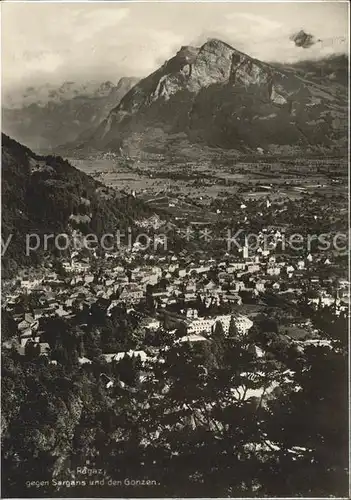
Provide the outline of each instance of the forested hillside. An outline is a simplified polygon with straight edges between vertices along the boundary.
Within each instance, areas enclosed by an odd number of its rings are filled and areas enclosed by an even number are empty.
[[[35,233],[43,240],[44,234],[53,234],[66,233],[73,216],[81,216],[82,222],[76,225],[85,233],[93,233],[97,236],[133,225],[136,218],[150,214],[150,209],[140,201],[130,196],[122,194],[105,186],[74,167],[60,157],[54,156],[39,156],[9,137],[3,134],[2,139],[2,237],[4,242],[13,235],[2,261],[4,274],[15,271],[18,266],[38,263],[42,257],[42,252],[33,252],[30,256],[26,256],[25,246],[26,236]]]

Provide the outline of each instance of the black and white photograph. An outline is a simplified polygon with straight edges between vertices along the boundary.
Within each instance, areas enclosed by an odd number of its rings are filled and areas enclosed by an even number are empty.
[[[350,498],[350,328],[349,4],[343,1],[66,1],[1,1],[1,28],[1,498],[163,498]]]

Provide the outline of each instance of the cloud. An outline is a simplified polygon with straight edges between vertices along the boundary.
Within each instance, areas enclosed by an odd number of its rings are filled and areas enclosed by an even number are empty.
[[[305,49],[312,47],[314,45],[321,40],[317,39],[311,34],[307,33],[303,30],[301,30],[295,33],[294,33],[290,36],[290,40],[294,42],[297,47],[301,47]]]
[[[65,80],[83,81],[90,80],[107,80],[116,81],[122,76],[132,75],[142,77],[153,71],[176,53],[182,45],[200,46],[210,38],[218,38],[253,57],[264,61],[295,62],[306,57],[304,49],[308,47],[309,57],[316,58],[333,53],[347,52],[347,5],[339,2],[282,2],[276,3],[254,2],[159,2],[155,3],[141,2],[116,3],[112,2],[3,2],[2,11],[2,83],[8,88],[47,83],[60,84]],[[316,43],[314,38],[323,39],[323,43]],[[300,28],[301,18],[304,23],[304,30]]]
[[[236,27],[242,31],[248,28],[251,33],[255,33],[259,36],[263,34],[271,34],[276,30],[282,28],[282,24],[279,22],[271,20],[265,17],[250,13],[231,13],[224,17],[233,22],[237,21]]]
[[[99,33],[111,27],[115,27],[128,17],[130,10],[127,8],[120,8],[117,10],[111,11],[106,16],[106,10],[102,9],[88,12],[76,17],[76,24],[75,28],[79,30],[75,33],[75,38],[78,43],[92,38]]]

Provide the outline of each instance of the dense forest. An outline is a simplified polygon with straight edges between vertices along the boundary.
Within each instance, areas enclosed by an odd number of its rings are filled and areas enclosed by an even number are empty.
[[[71,497],[180,497],[345,496],[347,492],[348,423],[347,418],[347,348],[340,340],[332,351],[329,347],[307,347],[302,351],[285,338],[276,335],[276,324],[268,318],[260,318],[245,337],[241,336],[232,322],[227,336],[218,322],[210,341],[192,344],[175,342],[174,336],[164,333],[160,349],[143,362],[138,358],[125,358],[108,364],[100,352],[106,351],[107,332],[124,332],[128,339],[135,325],[129,324],[125,310],[117,310],[108,321],[101,305],[94,311],[86,332],[55,318],[46,326],[54,363],[28,348],[23,358],[14,350],[2,351],[2,426],[3,430],[2,491],[4,497],[62,496]],[[125,479],[151,481],[151,485],[131,488]],[[81,365],[77,357],[88,354],[94,362]],[[264,387],[262,395],[248,397],[250,391]],[[13,335],[13,325],[7,320],[7,336]],[[257,345],[266,353],[263,358],[257,354]],[[336,328],[347,330],[345,319]]]

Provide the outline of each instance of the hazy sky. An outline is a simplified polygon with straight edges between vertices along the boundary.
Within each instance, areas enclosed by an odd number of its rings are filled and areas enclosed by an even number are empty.
[[[242,2],[180,3],[167,1],[157,2],[65,2],[15,2],[9,0],[1,3],[2,19],[2,77],[4,89],[46,82],[59,83],[65,80],[111,80],[115,82],[121,76],[143,76],[154,70],[183,45],[192,44],[199,45],[212,36],[222,39],[250,55],[265,61],[284,61],[291,62],[339,52],[346,52],[348,43],[348,5],[344,2],[282,2],[268,3],[264,2],[246,3]],[[324,41],[305,49],[297,46],[288,38],[295,32],[301,29]]]

